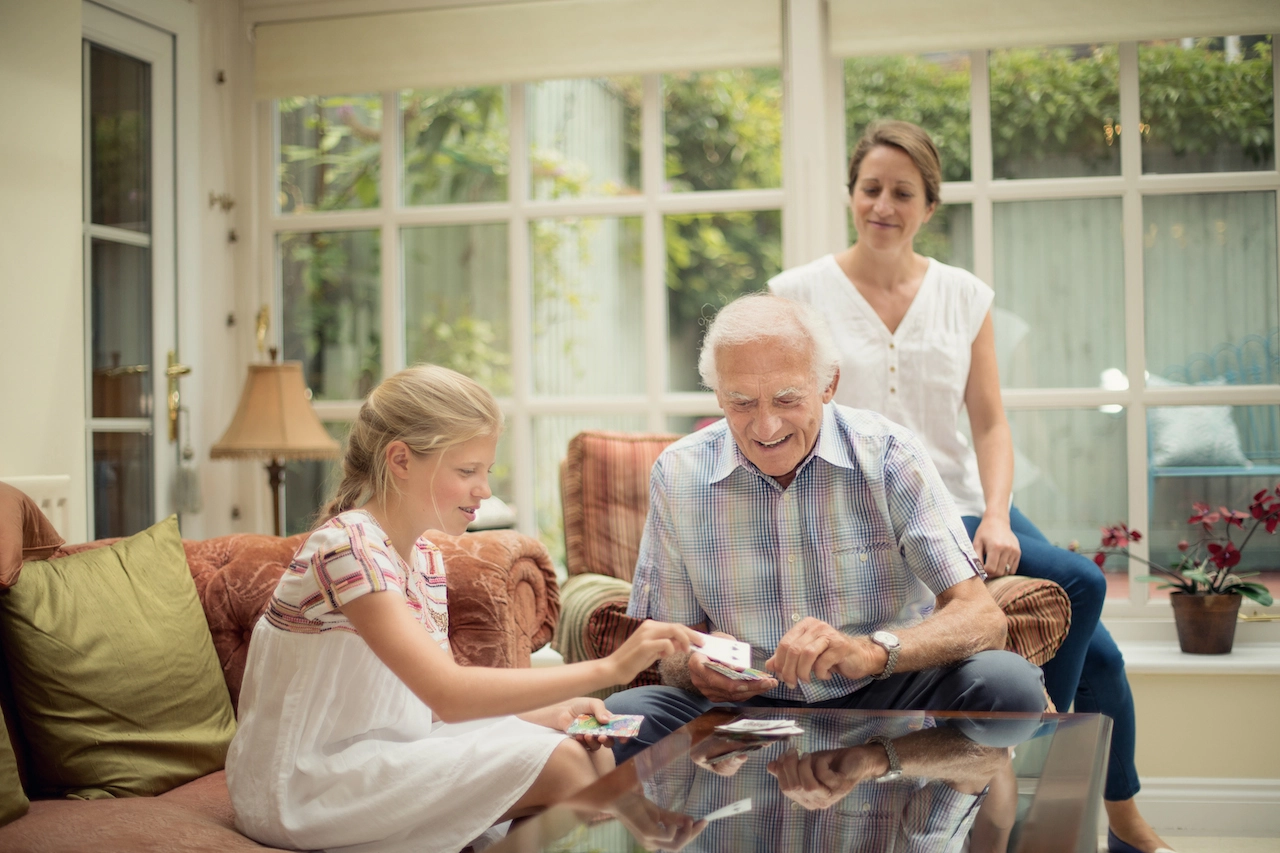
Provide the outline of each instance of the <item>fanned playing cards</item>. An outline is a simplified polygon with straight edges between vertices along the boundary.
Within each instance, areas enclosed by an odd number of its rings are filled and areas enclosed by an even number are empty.
[[[582,714],[577,717],[567,730],[568,735],[587,734],[620,738],[629,738],[637,735],[644,717],[640,715],[615,715],[607,722],[601,722],[592,715],[588,714]]]
[[[760,719],[743,717],[723,725],[716,726],[714,731],[719,734],[730,737],[743,737],[773,739],[782,738],[805,733],[803,729],[798,726],[794,720],[786,719]]]

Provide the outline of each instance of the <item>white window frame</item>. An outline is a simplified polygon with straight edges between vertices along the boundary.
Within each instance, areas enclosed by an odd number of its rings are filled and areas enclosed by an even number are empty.
[[[986,282],[994,281],[994,203],[1091,198],[1119,198],[1122,203],[1126,376],[1144,376],[1146,352],[1144,332],[1143,198],[1154,195],[1262,191],[1276,193],[1278,232],[1280,228],[1280,170],[1218,173],[1142,174],[1140,134],[1120,133],[1120,176],[1004,180],[994,179],[990,116],[988,50],[970,50],[971,181],[943,183],[942,196],[945,202],[972,205],[974,274]],[[1003,388],[1003,400],[1006,412],[1097,408],[1104,405],[1122,405],[1126,412],[1127,491],[1128,525],[1141,531],[1150,530],[1146,412],[1149,407],[1172,405],[1280,405],[1280,385],[1153,387],[1132,381],[1127,391],[1092,388]],[[1120,127],[1139,127],[1138,42],[1120,42],[1119,47]],[[1129,561],[1129,601],[1108,599],[1105,614],[1118,617],[1150,615],[1148,585],[1135,580],[1151,572],[1137,560]],[[1130,547],[1136,557],[1149,559],[1149,537]],[[1280,92],[1280,60],[1273,62],[1273,97]],[[843,73],[838,78],[840,114],[829,119],[843,122]],[[1276,110],[1275,140],[1280,140],[1280,109]],[[1164,600],[1150,603],[1168,609]]]
[[[276,207],[274,184],[259,188],[256,196],[263,225],[259,267],[260,281],[272,283],[273,316],[283,316],[276,250],[277,236],[283,232],[378,230],[381,242],[380,288],[382,329],[381,365],[384,377],[405,367],[401,228],[414,226],[505,223],[508,227],[509,306],[513,393],[498,399],[505,413],[512,456],[514,495],[518,530],[536,536],[534,418],[546,415],[645,415],[646,430],[667,433],[669,416],[719,415],[713,394],[668,391],[666,255],[663,218],[670,215],[755,211],[784,211],[784,188],[664,193],[665,157],[661,74],[642,76],[641,131],[641,193],[619,197],[532,200],[524,83],[508,85],[508,132],[511,138],[507,201],[408,207],[402,203],[402,144],[398,92],[382,92],[381,206],[370,210],[281,214]],[[533,220],[555,217],[601,217],[640,217],[643,226],[642,273],[646,390],[640,394],[553,396],[536,393],[531,364],[532,284],[529,227]],[[260,174],[273,182],[279,142],[275,103],[258,104]],[[314,406],[322,421],[354,421],[360,401],[315,401]]]

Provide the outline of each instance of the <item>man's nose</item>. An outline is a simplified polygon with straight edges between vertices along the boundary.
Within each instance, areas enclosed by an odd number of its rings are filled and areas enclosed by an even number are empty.
[[[765,440],[770,440],[777,438],[777,434],[782,427],[782,418],[774,411],[770,408],[764,408],[761,414],[758,423],[758,428],[761,438]]]

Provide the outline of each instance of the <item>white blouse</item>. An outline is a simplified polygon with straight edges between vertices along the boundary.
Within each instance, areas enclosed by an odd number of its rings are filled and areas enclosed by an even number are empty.
[[[785,272],[769,280],[769,288],[777,295],[816,306],[827,319],[840,352],[840,380],[834,400],[844,405],[876,411],[918,433],[962,515],[981,516],[985,507],[974,449],[958,428],[969,374],[972,344],[994,302],[994,290],[969,272],[931,260],[919,290],[895,332],[891,334],[879,316],[840,268],[832,254]]]

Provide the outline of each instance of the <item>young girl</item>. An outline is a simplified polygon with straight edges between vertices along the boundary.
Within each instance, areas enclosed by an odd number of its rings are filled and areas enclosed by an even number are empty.
[[[383,381],[364,402],[348,439],[341,482],[319,526],[299,549],[253,633],[239,706],[239,726],[227,757],[227,780],[239,830],[262,843],[293,848],[458,851],[496,822],[537,811],[592,782],[611,767],[611,754],[595,740],[572,740],[563,732],[580,712],[609,718],[599,700],[570,697],[631,679],[658,658],[689,648],[696,635],[682,626],[647,621],[616,653],[604,659],[548,669],[501,669],[458,666],[449,653],[445,571],[439,550],[423,535],[430,528],[461,535],[485,497],[503,417],[492,396],[475,382],[444,368],[420,364]]]

